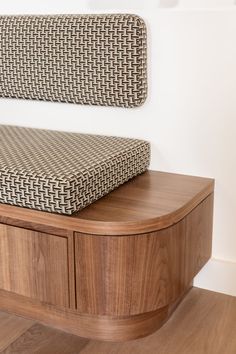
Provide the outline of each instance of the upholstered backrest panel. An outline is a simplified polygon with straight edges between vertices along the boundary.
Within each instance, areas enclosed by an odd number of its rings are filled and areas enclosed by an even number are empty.
[[[34,16],[30,15],[20,16],[0,16],[0,97],[6,97],[57,101],[83,104],[133,107],[141,105],[145,100],[147,92],[146,57],[146,29],[143,20],[134,15],[118,14],[110,15],[62,15]]]

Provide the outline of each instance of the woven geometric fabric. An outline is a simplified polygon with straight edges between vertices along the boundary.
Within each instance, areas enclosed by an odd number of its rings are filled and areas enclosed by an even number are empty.
[[[35,16],[31,15],[13,16],[0,16],[0,96],[3,97],[44,100],[84,104],[129,107],[137,107],[144,103],[147,93],[146,27],[144,21],[137,15],[115,14],[107,15],[47,15]]]
[[[100,198],[131,178],[143,172],[148,168],[150,157],[150,147],[149,143],[141,140],[108,136],[94,135],[64,132],[18,127],[0,125],[0,203],[3,203],[52,212],[68,214],[78,211]]]

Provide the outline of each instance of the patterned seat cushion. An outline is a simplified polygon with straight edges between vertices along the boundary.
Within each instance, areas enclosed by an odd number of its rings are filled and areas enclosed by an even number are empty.
[[[150,144],[141,140],[115,137],[62,132],[1,125],[0,130],[0,202],[40,210],[66,214],[70,214],[83,208],[95,201],[133,177],[145,171],[149,165],[150,155]]]

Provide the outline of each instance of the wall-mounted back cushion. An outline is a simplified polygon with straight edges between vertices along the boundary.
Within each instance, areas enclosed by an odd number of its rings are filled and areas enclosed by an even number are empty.
[[[150,155],[150,144],[141,140],[125,138],[62,132],[0,125],[0,203],[4,203],[41,210],[67,214],[71,214],[85,207],[103,196],[131,178],[145,171],[149,165]]]
[[[0,96],[5,97],[44,100],[85,104],[130,107],[140,106],[145,100],[147,93],[146,54],[146,28],[142,19],[135,15],[117,14],[111,15],[76,15],[34,16],[30,15],[22,16],[0,16]]]

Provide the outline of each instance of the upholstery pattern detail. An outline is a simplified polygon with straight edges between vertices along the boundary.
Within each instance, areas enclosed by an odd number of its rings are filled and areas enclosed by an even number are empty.
[[[110,15],[58,15],[36,16],[29,15],[19,16],[0,16],[0,97],[33,99],[75,103],[82,104],[133,107],[140,106],[145,101],[147,93],[146,34],[146,27],[144,21],[136,15],[114,14]]]
[[[140,140],[107,136],[72,133],[37,129],[0,125],[0,203],[3,203],[52,212],[68,214],[78,211],[95,201],[133,177],[143,172],[148,168],[150,157],[150,143]]]

